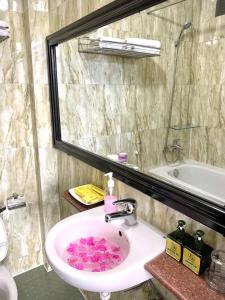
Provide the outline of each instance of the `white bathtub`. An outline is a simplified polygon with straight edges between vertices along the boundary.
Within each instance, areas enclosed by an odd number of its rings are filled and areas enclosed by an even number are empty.
[[[149,174],[157,175],[156,177],[190,192],[190,193],[195,194],[202,197],[221,205],[225,206],[225,170],[220,168],[214,167],[210,165],[204,164],[194,161],[187,161],[179,164],[175,166],[164,166],[149,170]]]

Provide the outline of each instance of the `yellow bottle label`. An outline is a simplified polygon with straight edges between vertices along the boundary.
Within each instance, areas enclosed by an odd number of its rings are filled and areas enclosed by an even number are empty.
[[[175,259],[175,260],[180,261],[181,257],[181,245],[178,243],[174,241],[167,237],[166,242],[166,253]]]
[[[184,265],[194,272],[194,273],[199,274],[201,261],[199,257],[186,248],[184,248],[183,253],[183,259],[182,261]]]

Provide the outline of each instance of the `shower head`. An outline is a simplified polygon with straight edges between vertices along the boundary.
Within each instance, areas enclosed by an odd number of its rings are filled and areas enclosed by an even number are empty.
[[[182,36],[183,32],[189,28],[191,28],[189,27],[193,24],[189,21],[186,21],[183,26],[181,30],[178,38],[175,42],[175,47],[178,47]]]

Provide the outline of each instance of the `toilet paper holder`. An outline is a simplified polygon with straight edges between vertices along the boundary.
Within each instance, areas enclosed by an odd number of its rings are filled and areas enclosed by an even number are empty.
[[[10,197],[7,198],[6,203],[8,209],[10,210],[22,207],[25,207],[26,206],[25,197],[23,196],[18,195],[17,193],[13,193]]]

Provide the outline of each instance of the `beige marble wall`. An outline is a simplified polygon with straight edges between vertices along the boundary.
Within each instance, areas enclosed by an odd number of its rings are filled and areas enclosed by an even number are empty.
[[[58,220],[76,212],[62,197],[64,190],[76,185],[92,182],[100,186],[104,184],[103,173],[67,155],[52,148],[50,113],[48,94],[47,71],[44,40],[46,35],[57,30],[109,2],[97,0],[91,1],[72,0],[42,1],[13,1],[9,0],[7,8],[0,6],[0,17],[10,22],[11,38],[0,44],[1,61],[0,74],[1,97],[0,110],[1,117],[0,124],[0,173],[1,179],[0,190],[1,202],[14,191],[25,195],[28,203],[27,207],[3,214],[9,236],[9,254],[5,264],[15,274],[22,272],[43,263],[42,250],[46,233]],[[194,20],[193,30],[185,34],[180,50],[181,54],[179,57],[173,121],[188,120],[189,116],[187,112],[193,112],[193,122],[201,120],[203,127],[192,131],[191,157],[213,163],[224,162],[223,154],[218,152],[212,137],[218,136],[218,142],[223,149],[223,130],[224,118],[223,114],[224,78],[222,50],[224,40],[223,25],[224,17],[214,19],[213,14],[215,1],[187,0],[180,7],[179,12],[164,10],[152,13],[148,30],[151,36],[171,45],[186,19]],[[221,235],[118,181],[117,186],[119,197],[131,196],[138,200],[138,215],[164,232],[169,232],[174,229],[178,218],[186,219],[189,232],[202,228],[206,233],[206,242],[216,248],[224,248],[225,240]],[[149,64],[154,75],[148,79],[155,91],[155,97],[163,98],[171,85],[171,69],[173,65],[173,56],[162,55],[161,62]],[[159,154],[164,129],[153,126],[157,120],[152,119],[152,127],[151,138],[154,137],[154,141],[151,145],[152,151],[158,155],[157,161],[162,161]],[[132,136],[128,131],[127,139],[138,144],[140,135]],[[134,32],[137,25],[136,21],[131,17],[130,27]],[[166,65],[169,72],[166,76],[161,76]],[[185,68],[187,59],[192,64],[192,68]],[[219,61],[218,66],[211,61],[214,57]],[[152,102],[155,106],[161,108],[161,102]],[[149,151],[149,143],[142,147]],[[143,20],[142,26],[146,26],[146,20]],[[92,143],[88,138],[84,143]],[[209,106],[213,108],[213,112],[208,110]],[[89,295],[89,299],[93,299],[94,295]],[[209,47],[211,55],[206,51]],[[100,144],[96,141],[95,148]],[[155,160],[148,162],[153,165]],[[123,27],[128,26],[123,21]],[[202,131],[204,138],[199,135]]]
[[[10,31],[10,38],[0,44],[0,86],[1,90],[0,117],[0,193],[0,206],[5,202],[6,198],[14,192],[24,195],[27,203],[26,207],[3,213],[3,219],[6,225],[9,242],[9,248],[8,255],[4,263],[13,274],[17,274],[41,264],[42,262],[42,252],[38,189],[38,175],[36,171],[37,162],[36,158],[35,145],[36,142],[33,133],[34,127],[32,115],[32,101],[30,91],[30,84],[28,63],[27,56],[27,42],[24,18],[25,18],[22,1],[1,1],[0,6],[0,19],[5,20],[9,23]]]
[[[35,135],[37,141],[36,148],[36,152],[38,163],[38,167],[37,171],[39,175],[39,197],[42,220],[41,224],[42,232],[42,244],[44,245],[45,238],[47,233],[52,226],[60,220],[58,185],[57,162],[57,153],[52,147],[52,140],[51,123],[48,86],[47,73],[46,52],[45,39],[49,32],[49,15],[48,0],[40,1],[33,0],[33,1],[24,0],[24,10],[28,29],[27,37],[30,48],[29,49],[31,74],[30,78],[30,82],[32,86],[32,94],[35,129],[34,135]],[[44,262],[46,262],[45,255],[44,256]]]
[[[225,126],[224,122],[225,118],[224,101],[224,80],[225,76],[224,59],[225,37],[224,30],[225,20],[225,16],[215,17],[216,1],[201,1],[193,0],[193,6],[196,11],[193,17],[193,43],[191,69],[189,103],[189,120],[194,123],[198,123],[201,127],[192,131],[190,159],[195,159],[213,165],[224,168],[225,164],[224,148],[225,146],[224,132]]]

